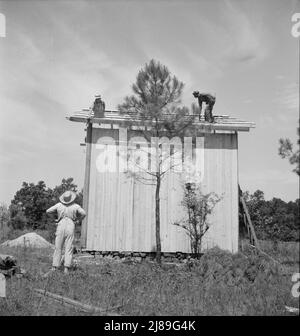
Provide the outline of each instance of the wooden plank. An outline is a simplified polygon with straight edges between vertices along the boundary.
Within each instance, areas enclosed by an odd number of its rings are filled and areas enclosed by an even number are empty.
[[[237,132],[231,136],[231,141],[233,150],[231,150],[231,212],[232,216],[231,221],[231,232],[232,242],[231,249],[233,253],[238,252],[239,232],[239,206],[238,183],[238,136]]]
[[[259,248],[259,245],[254,228],[250,217],[246,203],[243,197],[244,196],[240,196],[240,198],[243,208],[244,211],[247,219],[251,234],[252,237],[254,241],[255,246],[258,248]]]
[[[244,131],[248,131],[255,126],[253,123],[239,121],[236,122],[216,123],[212,124],[206,123],[193,123],[194,127],[200,128],[204,132],[210,132],[214,130],[225,130]],[[111,118],[105,117],[107,118],[92,118],[91,121],[93,123],[97,123],[102,124],[105,128],[104,124],[118,124],[124,127],[131,127],[133,124],[137,126],[139,125],[150,126],[152,125],[152,122],[146,122],[139,120],[135,120],[122,118],[116,119],[118,118]],[[71,121],[80,122],[85,122],[89,117],[84,118],[83,116],[71,116],[66,118]]]
[[[44,290],[38,289],[34,289],[34,291],[37,295],[42,296],[48,297],[62,304],[71,306],[75,308],[78,308],[86,312],[93,313],[105,313],[109,311],[113,311],[117,309],[122,307],[122,305],[111,307],[104,309],[90,305],[81,303],[81,302],[72,299],[56,294]],[[119,314],[113,314],[113,316],[122,316]]]
[[[218,196],[223,197],[215,208],[217,212],[219,206],[223,208],[218,211],[219,214],[218,219],[220,223],[220,234],[219,239],[224,239],[224,247],[232,253],[231,246],[232,239],[231,232],[232,223],[231,200],[231,162],[230,135],[226,134],[219,134],[220,144],[220,159],[218,167],[218,174],[220,177],[219,184],[219,188]]]
[[[220,173],[218,169],[221,168],[220,165],[219,158],[221,149],[220,146],[220,135],[212,134],[205,134],[205,171],[204,180],[202,184],[202,192],[206,194],[206,193],[213,192],[220,194],[219,187],[219,179]],[[222,220],[221,224],[219,218],[219,212],[222,211],[222,204],[218,204],[218,208],[210,215],[208,219],[211,223],[210,229],[208,230],[203,238],[202,249],[212,248],[214,245],[218,245],[220,248],[224,248],[224,239],[220,238],[222,234],[221,230],[222,226],[227,224]]]
[[[92,138],[92,123],[89,122],[87,126],[86,141],[86,155],[85,176],[84,182],[83,199],[83,207],[86,212],[86,216],[82,222],[81,233],[81,247],[84,248],[86,247],[87,237],[87,231],[88,215],[89,193],[90,180],[91,160]]]
[[[118,242],[117,237],[118,239],[118,231],[120,230],[119,223],[117,220],[118,206],[118,191],[119,193],[118,186],[118,174],[119,173],[115,172],[113,173],[109,173],[109,184],[114,192],[110,192],[111,194],[110,202],[111,212],[110,220],[109,224],[111,227],[112,233],[112,250],[115,251],[119,250]]]
[[[92,114],[84,112],[78,112],[66,118],[81,117],[91,118],[94,122],[100,123],[104,121],[102,120],[126,120],[137,121],[141,121],[141,118],[137,117],[135,118],[131,116],[112,114],[109,115],[106,113],[105,117],[99,118],[98,116],[97,118]],[[224,122],[225,123],[240,123],[255,124],[254,122],[242,120],[237,118],[231,117],[223,118],[225,117],[218,117],[220,118],[215,118],[215,123],[209,123],[203,120],[199,121],[198,120],[194,121],[194,124],[212,125]],[[152,124],[151,120],[147,120],[148,123]]]
[[[216,192],[219,197],[222,197],[221,201],[216,204],[213,210],[213,214],[215,214],[217,223],[213,224],[216,226],[215,231],[214,231],[217,237],[218,245],[222,240],[222,248],[226,250],[230,250],[230,243],[231,237],[228,231],[230,231],[231,223],[230,219],[231,217],[231,210],[229,206],[229,202],[231,195],[230,188],[228,188],[230,184],[230,179],[229,175],[230,171],[227,166],[228,164],[228,154],[225,147],[227,138],[227,135],[223,134],[217,134],[216,141],[217,139],[217,144],[216,149],[212,149],[212,153],[217,159],[216,163],[215,172],[212,176],[216,183],[215,187],[212,191]],[[212,139],[214,139],[216,135],[211,135]]]
[[[113,118],[111,117],[122,119],[126,119],[130,118],[131,119],[135,118],[136,119],[140,119],[138,115],[135,113],[130,113],[122,114],[118,111],[110,111],[106,110],[105,112],[105,116],[104,118],[108,118],[106,117]],[[227,115],[214,115],[215,120],[217,121],[221,120],[228,121],[236,120],[237,121],[243,121],[239,119],[238,118]],[[94,112],[90,109],[82,109],[81,111],[77,111],[72,114],[72,116],[81,115],[85,115],[89,116],[94,117]],[[192,115],[188,113],[184,115],[187,117],[191,117],[193,116],[198,120],[197,115]],[[166,116],[171,115],[173,115],[169,113],[165,113]],[[206,121],[202,120],[200,121],[204,122]],[[103,118],[98,118],[98,119],[102,119]]]

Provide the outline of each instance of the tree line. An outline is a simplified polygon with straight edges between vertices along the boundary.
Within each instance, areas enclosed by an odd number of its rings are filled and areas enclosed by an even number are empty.
[[[273,198],[270,200],[265,200],[264,191],[258,190],[251,194],[247,191],[242,194],[246,202],[253,225],[258,239],[276,241],[299,241],[300,218],[299,213],[300,200],[298,199],[294,201],[285,202],[279,198]],[[240,234],[245,236],[245,229],[242,216],[240,213]]]
[[[40,181],[36,184],[32,183],[23,182],[21,188],[17,191],[8,208],[3,205],[0,206],[0,230],[4,224],[9,226],[13,230],[44,230],[54,232],[55,228],[54,217],[45,214],[46,209],[58,202],[59,196],[66,190],[72,190],[77,193],[77,197],[76,202],[82,206],[83,195],[81,189],[79,192],[77,186],[74,182],[73,178],[62,179],[62,183],[52,189],[46,186],[45,181]],[[255,231],[257,235],[258,239],[276,241],[299,241],[300,223],[299,208],[300,210],[300,200],[286,202],[279,198],[273,198],[270,200],[265,200],[264,191],[258,190],[252,194],[247,191],[243,193]],[[240,213],[240,233],[241,237],[245,237],[246,231],[243,221],[243,217]],[[201,202],[197,197],[197,202],[186,202],[189,207],[202,209]]]
[[[7,224],[11,229],[18,230],[48,230],[53,231],[54,223],[54,217],[47,215],[45,211],[50,207],[59,201],[59,197],[65,190],[73,190],[77,195],[76,203],[82,205],[83,196],[82,191],[78,191],[78,187],[74,182],[73,178],[63,178],[60,185],[57,186],[52,189],[46,186],[45,181],[40,181],[36,184],[32,183],[23,182],[21,188],[17,191],[8,208],[6,216],[2,210],[2,214],[7,220]]]

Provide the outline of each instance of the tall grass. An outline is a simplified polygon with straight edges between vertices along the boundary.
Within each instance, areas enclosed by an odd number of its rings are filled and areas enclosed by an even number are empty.
[[[285,310],[285,305],[296,307],[300,304],[291,294],[291,274],[299,270],[298,260],[290,259],[289,274],[283,272],[280,264],[275,264],[268,256],[261,255],[250,249],[234,255],[218,249],[209,250],[200,260],[180,265],[164,264],[160,267],[155,263],[148,262],[136,263],[125,263],[97,257],[91,262],[81,261],[79,269],[66,276],[60,272],[55,273],[52,278],[44,279],[41,275],[48,270],[51,264],[52,250],[46,250],[20,249],[16,250],[0,248],[0,253],[11,253],[17,257],[21,266],[27,269],[28,275],[22,279],[12,278],[8,280],[8,296],[6,300],[0,301],[0,315],[85,315],[86,313],[54,303],[50,299],[37,297],[33,292],[33,288],[39,288],[77,300],[81,302],[104,308],[122,305],[118,313],[129,315],[263,315],[283,315],[288,314]],[[283,258],[294,257],[293,253],[288,253],[282,248]],[[281,258],[278,251],[277,257]],[[293,249],[288,246],[287,250]]]

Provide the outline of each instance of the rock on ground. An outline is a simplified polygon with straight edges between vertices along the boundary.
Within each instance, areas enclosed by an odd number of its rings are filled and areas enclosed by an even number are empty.
[[[42,237],[36,233],[32,232],[33,233],[28,233],[21,236],[13,240],[11,240],[7,241],[0,245],[0,246],[5,247],[21,247],[42,248],[53,248],[54,246]]]

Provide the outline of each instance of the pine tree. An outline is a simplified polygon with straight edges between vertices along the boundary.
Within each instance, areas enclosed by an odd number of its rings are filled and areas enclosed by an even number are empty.
[[[155,216],[156,238],[156,261],[161,264],[160,214],[160,192],[162,179],[166,172],[164,161],[168,159],[163,152],[162,146],[159,139],[162,137],[169,137],[180,136],[184,133],[188,126],[192,124],[194,120],[194,115],[189,115],[189,110],[185,107],[180,107],[182,91],[185,85],[174,76],[172,76],[168,68],[155,60],[152,60],[142,68],[137,75],[136,82],[132,85],[133,95],[125,97],[124,103],[118,106],[119,112],[128,115],[133,123],[141,125],[141,131],[143,135],[149,142],[155,138],[155,150],[156,170],[155,172],[148,170],[146,172],[155,186]],[[167,156],[171,155],[169,152]]]

